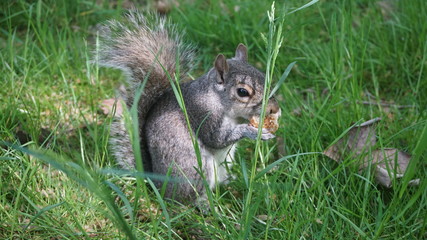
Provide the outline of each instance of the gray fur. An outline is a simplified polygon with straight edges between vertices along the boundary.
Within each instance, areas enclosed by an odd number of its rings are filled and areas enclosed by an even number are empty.
[[[184,79],[189,71],[193,68],[194,48],[189,44],[183,44],[181,35],[172,24],[167,24],[166,20],[156,15],[143,15],[139,12],[135,10],[128,12],[123,21],[112,20],[101,27],[100,34],[100,42],[98,50],[98,60],[101,65],[122,70],[127,75],[127,81],[126,92],[121,94],[121,97],[125,102],[128,107],[132,107],[135,92],[147,78],[145,89],[138,104],[138,114],[139,124],[142,130],[144,128],[146,116],[153,103],[170,87],[170,84],[167,73],[170,73],[173,79],[176,68],[177,53],[179,52],[180,79]],[[135,167],[135,162],[130,137],[123,124],[123,119],[116,119],[111,127],[111,137],[110,144],[114,154],[120,166],[126,169],[131,169]],[[144,168],[149,171],[151,170],[151,163],[150,158],[145,147],[145,138],[140,131],[141,152],[144,162]]]
[[[163,69],[159,65],[152,53],[159,52],[158,60],[172,76],[175,72],[176,48],[185,49],[180,51],[180,72],[183,77],[191,66],[192,49],[184,46],[180,39],[166,30],[165,21],[157,18],[153,25],[149,25],[140,13],[130,13],[127,20],[133,27],[128,27],[114,20],[107,25],[106,38],[101,48],[101,60],[103,64],[124,70],[129,75],[129,87],[125,97],[126,103],[130,107],[135,88],[148,77],[147,85],[138,104],[141,141],[141,147],[144,151],[143,156],[150,166],[149,171],[158,174],[166,175],[170,170],[172,176],[187,180],[167,185],[166,196],[177,200],[194,202],[196,198],[205,199],[205,190],[201,176],[197,171],[198,164],[190,133],[196,136],[201,155],[203,173],[210,188],[213,189],[217,183],[226,182],[230,177],[226,169],[230,167],[234,153],[234,144],[242,138],[255,139],[259,130],[245,123],[249,118],[260,113],[261,109],[265,75],[247,63],[247,49],[242,43],[237,47],[235,57],[227,60],[221,53],[216,59],[211,70],[196,80],[180,85],[192,129],[188,129],[185,119]],[[111,147],[120,166],[126,168],[135,167],[129,136],[122,123],[118,121],[111,125]],[[268,105],[268,112],[279,112],[278,103],[272,98]],[[274,135],[264,130],[262,134],[262,140],[272,139]],[[237,93],[243,88],[247,89],[248,97]],[[114,33],[120,28],[119,34]]]

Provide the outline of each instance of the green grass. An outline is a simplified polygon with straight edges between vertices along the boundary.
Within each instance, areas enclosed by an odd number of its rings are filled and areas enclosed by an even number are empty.
[[[148,239],[301,239],[421,239],[426,237],[427,196],[425,179],[427,175],[426,153],[427,99],[427,4],[424,0],[404,1],[321,1],[300,11],[285,16],[283,28],[283,43],[274,65],[273,87],[289,63],[298,61],[277,94],[282,109],[281,126],[274,141],[261,144],[254,153],[256,142],[246,140],[240,143],[233,170],[237,179],[213,192],[211,201],[217,209],[205,216],[192,207],[161,200],[149,184],[110,169],[116,167],[108,147],[108,135],[111,118],[100,111],[100,101],[114,96],[116,87],[125,79],[119,72],[89,64],[96,41],[97,24],[108,19],[119,17],[130,1],[119,1],[112,4],[107,1],[17,1],[0,2],[0,140],[9,143],[0,145],[0,239],[45,239],[52,238],[75,239],[121,239],[125,238]],[[181,28],[185,28],[188,40],[198,45],[199,68],[191,74],[196,77],[210,68],[219,51],[231,57],[238,43],[243,41],[249,48],[249,61],[261,69],[265,70],[270,55],[260,33],[268,37],[269,25],[267,14],[272,2],[260,1],[197,1],[183,1],[169,13],[169,18]],[[353,159],[344,159],[344,165],[339,165],[318,152],[322,152],[354,123],[382,116],[377,132],[378,147],[395,147],[414,155],[415,165],[409,168],[409,175],[422,180],[419,187],[408,187],[398,180],[390,190],[376,185],[371,171],[359,173],[349,166]],[[276,17],[304,5],[301,1],[276,2]],[[266,173],[262,169],[280,159],[279,163]],[[384,5],[392,3],[390,12]]]

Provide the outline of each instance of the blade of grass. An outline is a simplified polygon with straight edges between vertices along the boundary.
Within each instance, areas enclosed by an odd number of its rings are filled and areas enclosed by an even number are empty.
[[[268,97],[269,99],[274,96],[274,95],[286,79],[288,76],[291,70],[296,63],[296,61],[293,62],[289,64],[279,80],[276,84],[274,88],[271,91],[269,97]]]
[[[172,226],[171,221],[165,202],[159,192],[157,188],[151,180],[152,179],[147,179],[147,181],[151,187],[155,194],[160,205],[162,209],[162,215],[165,217],[167,229],[168,231],[168,238],[171,239],[172,239]]]
[[[320,152],[310,152],[306,153],[302,153],[290,155],[283,157],[275,161],[267,166],[255,176],[255,180],[260,178],[265,174],[275,167],[276,166],[284,161],[294,157],[297,157],[306,155],[323,154]]]
[[[39,217],[46,212],[67,202],[64,201],[56,204],[55,204],[47,206],[39,210],[36,215],[33,216],[30,221],[24,228],[24,230],[27,230],[30,225]]]
[[[320,0],[313,0],[308,3],[294,10],[293,10],[287,14],[291,14],[304,9],[311,6],[312,5],[318,2]]]
[[[402,186],[399,192],[399,198],[403,198],[402,197],[406,190],[410,181],[411,181],[415,174],[418,168],[418,163],[420,160],[422,155],[427,149],[427,121],[426,121],[421,135],[414,150],[414,153],[412,157],[408,167],[404,175],[402,183]]]
[[[117,224],[120,228],[126,235],[129,239],[137,239],[134,234],[119,208],[115,203],[115,201],[110,191],[106,189],[106,185],[100,184],[98,175],[92,172],[88,169],[81,168],[81,166],[70,161],[63,160],[63,159],[58,157],[57,159],[53,158],[53,157],[43,153],[6,142],[0,142],[0,145],[4,145],[11,148],[32,156],[46,163],[63,172],[71,179],[77,182],[82,186],[88,189],[92,193],[105,203],[108,209],[112,215],[105,215],[110,219]]]
[[[353,222],[348,218],[336,210],[332,208],[328,208],[337,215],[346,222],[351,225],[352,228],[356,231],[363,237],[367,237],[365,232],[361,229]]]

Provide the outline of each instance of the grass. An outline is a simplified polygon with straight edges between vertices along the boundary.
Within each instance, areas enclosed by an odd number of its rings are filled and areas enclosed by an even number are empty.
[[[261,144],[254,153],[255,141],[240,142],[234,172],[238,178],[212,194],[212,200],[216,210],[205,216],[193,208],[161,200],[149,183],[138,182],[116,170],[114,160],[108,149],[108,134],[111,117],[100,111],[100,101],[114,96],[116,87],[124,80],[120,73],[88,64],[96,38],[96,24],[111,18],[119,17],[128,1],[16,1],[0,3],[0,128],[0,140],[9,143],[0,147],[0,239],[92,238],[115,239],[129,238],[140,239],[244,239],[421,239],[426,237],[427,196],[425,178],[427,174],[426,156],[427,96],[426,64],[427,54],[427,5],[426,1],[322,1],[300,11],[285,16],[283,28],[283,43],[274,65],[273,82],[277,81],[290,62],[298,61],[277,94],[282,109],[281,126],[274,141]],[[169,16],[180,28],[185,28],[187,38],[198,45],[199,68],[191,74],[196,77],[210,68],[216,55],[221,52],[231,57],[239,41],[249,46],[249,61],[261,69],[266,69],[269,55],[261,34],[267,36],[269,24],[267,14],[272,2],[258,1],[196,1],[181,1],[178,8],[171,9]],[[354,123],[382,116],[377,132],[378,147],[395,147],[413,154],[415,165],[409,168],[408,175],[422,179],[419,187],[408,187],[398,180],[390,190],[376,185],[371,171],[359,173],[348,166],[353,160],[346,158],[341,166],[321,154],[302,154],[323,151]],[[276,2],[276,17],[300,7],[301,1]],[[275,166],[268,172],[262,170],[273,162]]]

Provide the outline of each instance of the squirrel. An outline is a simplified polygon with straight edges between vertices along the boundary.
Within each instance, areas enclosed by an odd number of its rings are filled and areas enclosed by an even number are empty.
[[[190,124],[191,130],[187,127],[186,119],[171,87],[169,77],[185,78],[194,66],[195,48],[182,40],[182,33],[177,31],[175,27],[160,16],[143,14],[137,11],[129,11],[123,21],[111,20],[101,28],[100,34],[99,61],[100,65],[120,69],[127,75],[127,84],[126,91],[122,91],[121,96],[128,108],[132,107],[136,89],[144,83],[145,87],[138,103],[138,114],[140,145],[144,171],[186,180],[167,184],[165,196],[182,202],[187,201],[193,202],[202,199],[206,199],[206,192],[201,175],[198,171],[198,162],[190,133],[196,137],[200,151],[203,173],[210,188],[214,189],[217,184],[227,182],[231,177],[227,170],[231,166],[235,148],[235,143],[244,138],[257,139],[258,129],[246,123],[252,116],[260,116],[264,89],[265,75],[248,63],[247,46],[238,44],[234,58],[228,59],[222,54],[217,55],[212,68],[197,79],[182,83],[180,85]],[[110,133],[110,146],[119,166],[125,169],[134,169],[136,166],[129,134],[126,130],[123,117],[112,122]],[[280,114],[279,106],[275,98],[269,98],[266,113]],[[266,140],[274,138],[273,134],[263,128],[261,139]],[[176,67],[179,63],[179,76],[175,76]]]

